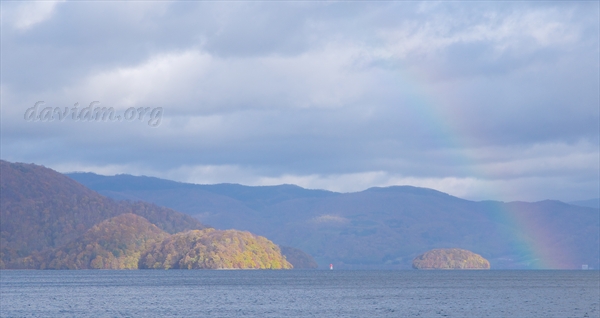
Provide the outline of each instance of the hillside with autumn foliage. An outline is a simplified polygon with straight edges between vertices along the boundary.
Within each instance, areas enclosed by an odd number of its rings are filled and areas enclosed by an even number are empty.
[[[52,251],[44,257],[41,263],[34,267],[42,269],[137,269],[140,255],[153,244],[166,238],[170,235],[142,217],[131,213],[127,213],[105,220],[89,229],[82,237]]]
[[[139,269],[291,269],[292,265],[282,256],[279,248],[266,238],[254,235],[250,233],[233,230],[220,231],[211,229],[195,230],[175,234],[151,247],[140,257]]]
[[[143,202],[116,202],[89,189],[70,178],[50,169],[37,165],[0,161],[1,180],[0,189],[0,254],[1,266],[12,268],[27,268],[31,265],[24,262],[24,258],[40,252],[60,247],[78,238],[95,225],[110,218],[126,213],[132,213],[143,217],[164,231],[174,233],[194,229],[202,229],[207,227],[191,216],[166,208]]]
[[[455,248],[449,249],[434,249],[418,256],[413,261],[413,268],[418,269],[490,269],[490,262],[480,255],[467,250]]]
[[[50,169],[37,165],[0,161],[1,175],[0,238],[0,268],[55,269],[137,269],[143,254],[145,265],[153,257],[162,262],[159,267],[155,262],[142,268],[260,268],[283,269],[292,267],[281,254],[279,248],[266,238],[235,230],[221,231],[210,229],[192,217],[170,209],[143,202],[115,201],[90,190],[72,179]],[[175,264],[170,263],[175,259],[173,255],[181,255],[185,261]],[[202,257],[190,262],[191,256]],[[177,248],[173,250],[173,242],[178,242]]]

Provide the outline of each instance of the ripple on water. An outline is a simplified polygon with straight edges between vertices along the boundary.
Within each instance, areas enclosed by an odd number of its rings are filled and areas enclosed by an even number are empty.
[[[599,317],[599,271],[300,271],[176,271],[91,271],[0,271],[0,313],[2,317],[159,317],[205,316],[234,317],[326,316],[347,317],[367,316],[372,317],[397,317],[401,316],[428,317],[460,316],[465,317],[527,316],[566,317]]]

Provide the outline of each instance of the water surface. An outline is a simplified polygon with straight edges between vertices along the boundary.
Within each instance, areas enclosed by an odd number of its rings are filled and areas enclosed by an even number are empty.
[[[599,317],[600,276],[598,271],[301,271],[204,271],[200,270],[94,271],[5,271],[0,271],[0,313],[2,317],[192,317],[205,316],[230,317],[279,317],[283,316],[324,317],[520,317]]]

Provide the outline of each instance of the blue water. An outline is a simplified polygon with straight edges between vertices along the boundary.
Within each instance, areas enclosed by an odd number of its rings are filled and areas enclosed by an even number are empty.
[[[202,271],[198,270],[96,271],[6,271],[0,271],[0,316],[5,317],[192,317],[205,316],[228,317],[274,317],[291,316],[314,317],[575,317],[599,317],[600,276],[598,271],[303,271]]]

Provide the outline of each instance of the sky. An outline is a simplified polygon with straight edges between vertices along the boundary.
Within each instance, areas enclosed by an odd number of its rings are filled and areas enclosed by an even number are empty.
[[[244,1],[222,2],[37,2],[1,2],[1,159],[13,162],[37,163],[61,172],[85,171],[106,175],[127,174],[152,176],[191,183],[238,183],[248,185],[294,184],[307,188],[351,193],[376,186],[408,185],[431,188],[470,200],[531,201],[554,199],[565,201],[583,200],[600,197],[600,138],[599,5],[598,1],[532,2],[398,2]]]

